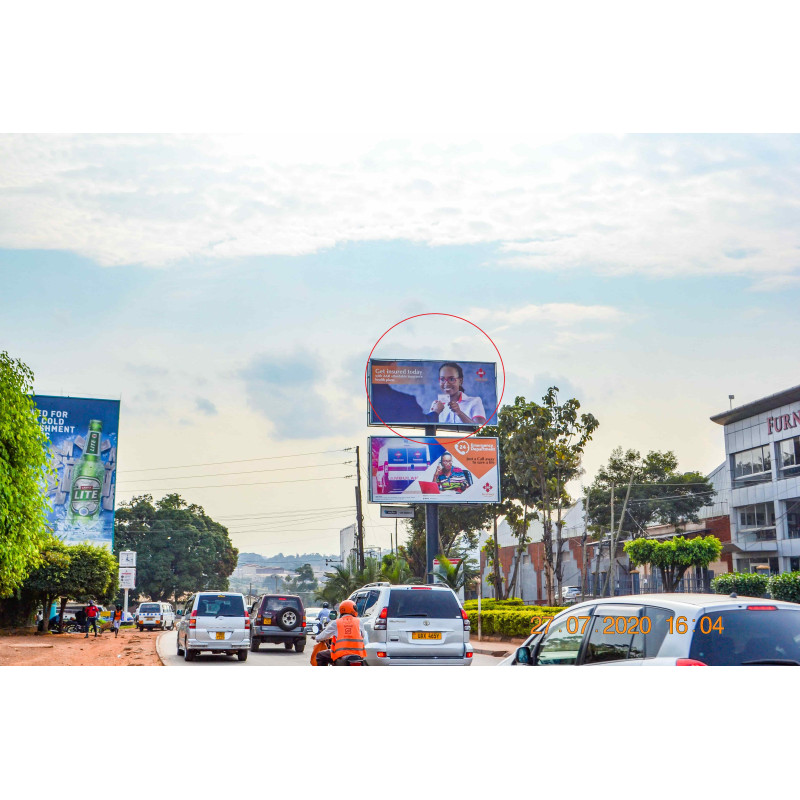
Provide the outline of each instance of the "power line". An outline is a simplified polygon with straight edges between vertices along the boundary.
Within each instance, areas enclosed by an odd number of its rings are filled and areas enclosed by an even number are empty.
[[[260,473],[278,471],[309,469],[354,464],[353,460],[343,462],[333,462],[329,464],[308,465],[265,469],[223,473],[213,473],[196,475],[180,476],[168,476],[157,478],[153,478],[133,479],[136,481],[164,481],[211,477],[224,476],[229,476]],[[117,485],[126,482],[121,480]]]
[[[318,478],[300,479],[281,481],[253,482],[203,486],[163,487],[158,487],[158,491],[172,491],[217,488],[233,488],[247,486],[252,486],[306,482],[325,480],[350,479],[352,475],[336,476]],[[121,489],[119,490],[128,493],[152,491],[152,488],[138,488],[134,489]]]
[[[171,469],[177,469],[204,466],[214,466],[226,464],[246,463],[256,461],[303,457],[303,456],[330,453],[335,453],[352,451],[354,447],[349,447],[340,449],[288,455],[278,456],[264,457],[249,459],[215,462],[196,463],[194,464],[159,467],[151,467],[139,469],[128,469],[124,472],[150,472],[154,470]]]

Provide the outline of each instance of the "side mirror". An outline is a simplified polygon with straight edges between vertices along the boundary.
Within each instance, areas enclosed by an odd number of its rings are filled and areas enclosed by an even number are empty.
[[[179,610],[176,612],[177,616],[182,616],[183,614],[183,610]]]
[[[516,652],[516,663],[523,665],[532,665],[533,659],[531,649],[527,646],[520,646]]]

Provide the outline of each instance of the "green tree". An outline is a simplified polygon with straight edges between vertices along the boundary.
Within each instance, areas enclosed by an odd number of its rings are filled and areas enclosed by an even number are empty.
[[[419,582],[412,572],[406,560],[399,555],[391,554],[387,554],[382,557],[380,572],[380,579],[394,585],[405,584],[414,584]]]
[[[40,552],[41,558],[40,564],[31,571],[21,588],[21,598],[30,598],[29,606],[41,603],[43,610],[43,631],[49,630],[50,610],[53,603],[64,594],[69,581],[71,558],[71,549],[54,537],[50,537]]]
[[[79,544],[66,547],[69,557],[69,567],[65,579],[61,582],[59,595],[61,599],[59,621],[63,626],[63,616],[66,605],[69,599],[80,602],[86,602],[91,599],[100,604],[112,603],[118,594],[118,562],[108,549],[87,544]]]
[[[562,574],[562,542],[563,516],[571,501],[566,489],[567,483],[581,474],[581,459],[585,448],[600,422],[591,414],[578,414],[581,404],[574,398],[558,403],[558,387],[550,387],[542,399],[542,405],[517,397],[513,406],[504,406],[498,414],[498,425],[503,441],[503,457],[521,495],[517,501],[518,511],[509,521],[510,526],[521,528],[520,541],[525,537],[528,525],[528,504],[535,504],[543,526],[546,589],[549,606],[553,604],[556,584],[560,589]]]
[[[48,543],[47,515],[50,509],[45,490],[46,476],[51,473],[47,438],[38,424],[36,409],[31,396],[33,389],[33,372],[21,361],[11,357],[3,350],[0,354],[0,598],[9,597],[36,565],[40,563],[40,550]]]
[[[438,554],[439,568],[435,573],[437,582],[445,584],[457,592],[463,587],[468,588],[471,583],[477,575],[476,563],[465,558],[454,564],[443,554]]]
[[[325,573],[326,581],[316,594],[317,600],[329,602],[332,606],[339,603],[355,591],[368,583],[381,581],[381,565],[377,558],[365,558],[365,566],[363,570],[358,569],[356,559],[351,555],[343,565],[334,565],[333,571]]]
[[[673,592],[689,567],[707,568],[711,562],[718,560],[722,547],[720,540],[713,536],[691,538],[677,537],[664,541],[639,537],[625,543],[624,550],[634,566],[648,564],[659,570],[666,592]]]
[[[115,524],[115,551],[132,550],[137,551],[137,588],[132,592],[135,599],[142,596],[161,601],[178,600],[193,591],[209,589],[227,590],[228,579],[236,567],[238,551],[233,546],[226,528],[206,515],[202,507],[188,503],[177,494],[169,494],[154,504],[151,494],[135,497],[128,503],[123,503],[116,513]]]

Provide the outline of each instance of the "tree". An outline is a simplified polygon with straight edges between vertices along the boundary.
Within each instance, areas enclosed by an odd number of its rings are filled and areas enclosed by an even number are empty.
[[[544,396],[542,406],[518,396],[513,406],[504,406],[499,413],[498,426],[504,441],[503,456],[522,496],[521,500],[522,510],[517,512],[513,524],[522,527],[525,532],[528,526],[527,509],[529,503],[535,503],[542,521],[547,599],[551,606],[554,600],[554,583],[560,588],[562,573],[562,543],[563,513],[571,502],[565,485],[581,473],[581,456],[600,422],[591,414],[578,414],[581,405],[574,397],[559,405],[557,387],[550,387]]]
[[[63,627],[63,615],[67,603],[70,599],[80,602],[86,602],[90,599],[102,604],[113,602],[118,592],[118,563],[112,553],[105,548],[86,544],[67,546],[69,557],[69,567],[66,576],[59,586],[61,602],[59,614],[59,622]]]
[[[227,590],[228,578],[236,568],[238,551],[232,544],[227,529],[206,515],[202,507],[188,503],[177,494],[168,494],[154,505],[152,496],[147,494],[133,498],[129,503],[123,503],[116,513],[115,524],[115,551],[132,550],[137,551],[137,588],[133,590],[135,599],[142,595],[158,601],[177,600],[192,591],[211,589]]]
[[[355,591],[368,583],[378,582],[381,578],[379,560],[372,558],[366,557],[364,570],[357,569],[357,562],[354,556],[350,556],[344,565],[335,565],[332,572],[325,573],[327,581],[316,594],[317,600],[328,602],[332,605],[336,605],[346,598]]]
[[[624,549],[633,566],[648,564],[659,570],[666,592],[673,592],[689,567],[707,568],[712,561],[718,560],[722,547],[720,540],[713,536],[690,538],[678,537],[665,541],[660,541],[640,537],[625,543]]]
[[[50,509],[45,490],[45,478],[53,472],[49,459],[48,440],[38,424],[36,409],[31,396],[33,389],[33,372],[21,361],[11,357],[3,350],[0,354],[0,598],[9,597],[36,565],[40,563],[40,551],[48,542],[47,515]]]
[[[714,490],[707,478],[697,471],[679,473],[677,458],[672,451],[650,451],[643,460],[638,450],[617,447],[612,452],[607,465],[601,468],[587,492],[591,494],[590,523],[597,532],[605,532],[611,528],[611,496],[621,500],[621,492],[635,474],[635,482],[631,486],[630,498],[622,522],[622,538],[633,538],[646,535],[647,527],[654,524],[669,524],[679,531],[688,522],[698,522],[697,512],[703,507],[713,503]]]
[[[462,557],[458,563],[454,564],[443,554],[438,554],[439,568],[436,574],[436,582],[444,583],[456,592],[463,587],[468,587],[478,573],[475,562]]]
[[[391,554],[387,554],[383,556],[381,563],[380,574],[380,579],[394,585],[405,584],[414,584],[419,582],[412,572],[406,560],[399,555]]]
[[[48,632],[49,628],[50,615],[49,611],[53,603],[64,594],[69,579],[71,556],[70,549],[55,537],[50,537],[40,552],[41,560],[38,566],[33,569],[26,579],[21,589],[20,596],[29,598],[32,604],[42,603],[43,613],[43,630]]]

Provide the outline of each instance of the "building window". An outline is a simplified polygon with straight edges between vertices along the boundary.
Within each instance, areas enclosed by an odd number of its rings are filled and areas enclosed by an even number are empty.
[[[787,503],[787,534],[788,538],[796,539],[800,537],[800,501],[795,500]]]
[[[780,475],[782,478],[800,474],[800,436],[795,437],[779,442],[780,463]]]
[[[795,572],[800,570],[800,557],[792,557],[789,559],[790,563],[790,571]]]
[[[771,480],[771,456],[769,444],[737,453],[732,455],[734,486],[739,486]]]
[[[739,543],[746,545],[752,543],[776,540],[776,519],[773,503],[761,503],[740,507],[736,509],[738,521],[738,530],[737,535]]]
[[[765,574],[776,575],[780,573],[779,564],[779,557],[752,557],[750,558],[740,558],[736,560],[735,567],[736,572]]]

